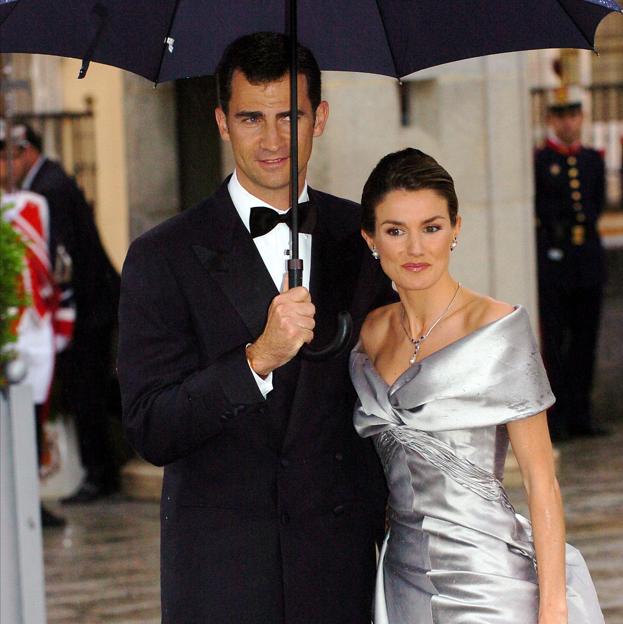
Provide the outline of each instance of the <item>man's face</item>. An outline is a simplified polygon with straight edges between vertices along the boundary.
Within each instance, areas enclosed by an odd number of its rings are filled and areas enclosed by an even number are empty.
[[[25,162],[24,155],[24,149],[13,145],[11,154],[12,180],[12,187],[19,187],[27,173],[28,169]],[[0,189],[9,190],[8,177],[8,151],[4,147],[0,152]]]
[[[569,145],[579,140],[581,136],[582,125],[583,121],[583,114],[581,109],[573,109],[557,113],[550,113],[548,117],[549,124],[555,134],[560,140]]]
[[[251,84],[242,72],[236,70],[232,78],[231,93],[227,115],[220,107],[214,112],[222,139],[231,142],[239,180],[243,187],[251,193],[278,208],[288,208],[289,202],[290,160],[289,156],[290,142],[290,81],[287,75],[278,81],[261,84]],[[314,114],[308,93],[306,76],[298,75],[298,185],[300,191],[304,182],[308,163],[312,150],[313,139],[323,133],[328,114],[328,104],[322,101]]]

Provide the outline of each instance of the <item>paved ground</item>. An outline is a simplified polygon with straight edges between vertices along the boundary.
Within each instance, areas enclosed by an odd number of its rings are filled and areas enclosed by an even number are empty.
[[[44,535],[48,616],[49,624],[93,624],[97,623],[156,624],[159,620],[158,557],[158,510],[156,504],[131,502],[115,497],[93,505],[66,509],[69,526],[63,531],[49,531]],[[623,422],[618,422],[614,435],[604,439],[576,441],[560,445],[561,455],[560,476],[567,516],[568,540],[582,550],[595,581],[607,624],[623,624],[623,479]],[[520,510],[525,509],[521,492],[513,490],[511,494]]]
[[[158,564],[159,524],[157,504],[131,502],[117,496],[95,504],[63,510],[68,520],[68,527],[62,531],[47,531],[44,536],[48,618],[49,624],[153,624],[160,622],[159,609]],[[591,570],[608,624],[623,624],[623,399],[623,385],[620,380],[623,369],[623,296],[616,294],[609,297],[604,319],[599,362],[599,375],[595,395],[599,418],[613,429],[613,435],[606,438],[574,441],[558,445],[561,452],[560,477],[567,515],[568,541],[580,548]],[[520,510],[525,513],[522,493],[514,490],[510,494]]]

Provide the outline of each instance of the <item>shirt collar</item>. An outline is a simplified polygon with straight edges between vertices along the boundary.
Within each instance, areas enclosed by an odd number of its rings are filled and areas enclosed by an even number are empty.
[[[278,209],[248,192],[241,184],[238,179],[236,170],[235,169],[228,183],[228,190],[232,201],[244,225],[250,232],[250,216],[251,208],[257,206],[265,206],[279,212],[287,212]],[[309,200],[308,186],[306,181],[298,200],[299,203]]]
[[[569,145],[560,140],[554,132],[550,129],[547,134],[546,142],[549,147],[560,154],[567,156],[576,154],[580,151],[582,146],[580,139]]]
[[[21,186],[22,190],[30,190],[33,181],[35,177],[38,173],[44,163],[46,159],[42,154],[35,162],[26,175],[23,180]]]

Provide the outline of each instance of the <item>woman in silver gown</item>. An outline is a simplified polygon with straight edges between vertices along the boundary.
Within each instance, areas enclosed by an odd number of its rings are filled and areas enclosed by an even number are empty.
[[[556,477],[545,411],[554,401],[525,308],[508,305],[462,287],[448,272],[449,257],[457,242],[461,224],[452,178],[434,159],[417,150],[409,149],[384,157],[371,174],[362,196],[364,239],[401,296],[399,302],[370,313],[351,357],[351,376],[359,397],[354,419],[360,436],[372,437],[385,469],[389,490],[388,529],[379,561],[374,610],[374,624],[599,624],[604,622],[586,564],[577,550],[565,543],[562,504]],[[509,438],[520,467],[528,497],[532,523],[515,512],[501,483]]]

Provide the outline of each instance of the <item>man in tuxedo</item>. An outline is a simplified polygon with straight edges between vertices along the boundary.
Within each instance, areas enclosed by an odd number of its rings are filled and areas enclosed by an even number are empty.
[[[41,137],[26,124],[18,124],[14,130],[20,134],[20,150],[14,162],[15,180],[22,188],[45,196],[50,212],[50,232],[49,247],[51,263],[58,282],[67,284],[75,294],[76,320],[71,347],[57,357],[56,375],[60,383],[63,402],[75,417],[82,463],[86,470],[86,476],[76,492],[61,501],[65,503],[88,503],[117,489],[118,472],[109,427],[106,405],[111,375],[111,352],[119,294],[119,275],[112,265],[101,242],[92,210],[79,187],[60,165],[43,155]]]
[[[220,104],[215,116],[222,138],[231,144],[237,168],[210,199],[150,230],[131,245],[123,270],[120,309],[119,379],[121,383],[125,429],[132,444],[147,461],[165,466],[161,508],[161,559],[162,615],[164,623],[259,624],[369,624],[374,581],[375,541],[383,532],[385,485],[374,449],[356,435],[351,421],[355,395],[348,376],[348,346],[337,357],[323,362],[308,361],[299,352],[304,344],[323,346],[334,336],[336,313],[345,308],[353,315],[356,336],[369,309],[385,301],[391,291],[360,237],[360,213],[357,204],[308,188],[305,178],[314,138],[323,134],[329,105],[321,100],[319,67],[309,50],[299,47],[299,200],[304,204],[300,245],[306,270],[304,287],[282,288],[289,237],[289,90],[287,37],[273,33],[258,33],[237,40],[226,49],[218,70]]]

